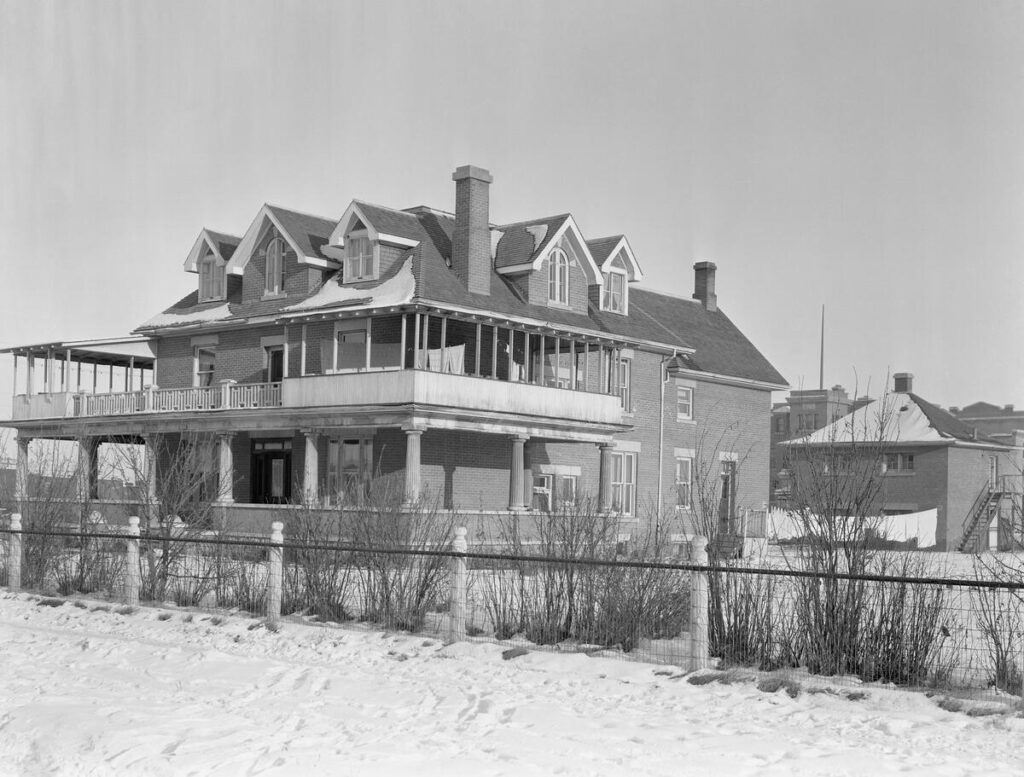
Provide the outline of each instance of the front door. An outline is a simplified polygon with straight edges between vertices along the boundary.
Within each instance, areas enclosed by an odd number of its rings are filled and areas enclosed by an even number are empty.
[[[272,383],[280,382],[283,378],[284,358],[284,350],[283,346],[271,346],[266,349],[266,357],[265,382]]]
[[[279,504],[289,502],[291,497],[291,454],[292,440],[254,440],[252,444],[251,466],[252,502],[259,504]]]

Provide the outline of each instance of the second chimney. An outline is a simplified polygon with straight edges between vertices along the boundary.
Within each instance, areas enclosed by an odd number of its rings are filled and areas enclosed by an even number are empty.
[[[693,298],[699,300],[708,311],[713,312],[717,311],[717,297],[715,291],[715,275],[717,267],[713,262],[703,261],[694,264],[695,278],[695,284]]]
[[[894,383],[894,391],[900,393],[911,393],[913,390],[913,375],[910,373],[897,373],[893,375]]]
[[[491,276],[491,247],[489,217],[489,186],[493,179],[488,170],[470,165],[458,167],[451,177],[456,183],[455,225],[452,240],[452,268],[463,281],[470,292],[489,295]]]

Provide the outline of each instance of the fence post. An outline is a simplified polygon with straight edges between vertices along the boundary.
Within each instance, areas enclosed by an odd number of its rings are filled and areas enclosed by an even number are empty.
[[[449,604],[449,641],[465,640],[466,635],[467,588],[468,580],[467,562],[465,556],[452,556],[450,599]],[[468,552],[467,527],[456,527],[452,548],[455,553],[462,554]]]
[[[12,590],[19,590],[21,586],[22,550],[21,519],[21,513],[12,513],[10,517],[10,532],[8,536],[8,588]]]
[[[270,542],[276,544],[268,552],[268,570],[266,603],[267,611],[267,617],[270,622],[275,623],[279,620],[281,613],[283,566],[283,522],[276,521],[271,524]]]
[[[708,613],[709,600],[708,583],[708,573],[701,571],[693,571],[691,575],[690,610],[691,670],[706,668],[709,664]],[[691,563],[700,566],[708,566],[707,538],[703,536],[695,536],[691,543]]]
[[[128,521],[125,561],[124,596],[126,603],[131,606],[138,606],[141,586],[140,551],[140,529],[139,524],[140,520],[138,516],[129,516]]]

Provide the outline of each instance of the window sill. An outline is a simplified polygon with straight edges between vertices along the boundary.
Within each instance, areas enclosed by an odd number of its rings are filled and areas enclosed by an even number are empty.
[[[696,421],[691,417],[683,417],[677,416],[676,421],[681,424],[696,425]]]
[[[281,291],[283,292],[265,293],[262,295],[261,300],[267,300],[282,299],[286,297],[288,293]]]
[[[556,308],[564,310],[571,310],[571,304],[549,299],[547,303],[548,307]]]
[[[887,471],[883,474],[887,477],[912,477],[917,473],[914,471]]]

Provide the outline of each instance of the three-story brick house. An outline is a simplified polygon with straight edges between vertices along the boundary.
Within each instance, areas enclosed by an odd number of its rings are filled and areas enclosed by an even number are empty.
[[[158,453],[194,439],[209,440],[210,498],[240,521],[262,523],[284,503],[352,505],[376,487],[391,486],[411,501],[425,495],[444,506],[483,515],[546,510],[587,493],[628,520],[658,513],[686,518],[692,506],[698,458],[711,462],[725,520],[768,501],[770,391],[786,387],[782,377],[717,306],[714,263],[697,262],[692,299],[644,289],[640,265],[624,235],[588,240],[569,213],[497,226],[490,220],[488,171],[468,165],[455,171],[455,214],[424,207],[399,210],[353,200],[339,219],[318,218],[265,204],[240,238],[203,229],[184,264],[197,278],[196,290],[119,341],[51,343],[11,348],[16,370],[13,426],[18,433],[19,482],[27,482],[28,445],[35,438],[75,439],[81,443],[84,499],[94,490],[96,449],[102,442],[146,443],[159,478]]]

